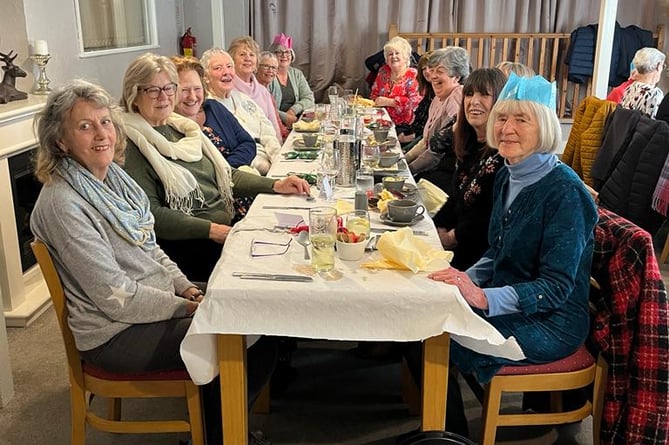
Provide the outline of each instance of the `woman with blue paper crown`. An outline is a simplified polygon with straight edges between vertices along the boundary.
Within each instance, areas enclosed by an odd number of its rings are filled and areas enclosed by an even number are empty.
[[[428,277],[457,287],[470,306],[508,338],[513,336],[523,349],[527,359],[517,362],[477,353],[451,341],[451,361],[463,374],[472,374],[482,383],[487,383],[504,364],[551,362],[565,357],[576,351],[585,340],[589,330],[588,293],[594,229],[597,219],[595,204],[578,176],[554,154],[561,144],[561,130],[555,111],[556,86],[540,76],[529,78],[511,74],[491,112],[487,125],[487,139],[504,159],[504,166],[498,171],[495,182],[492,214],[488,234],[490,247],[479,261],[465,271],[449,268],[431,273]],[[465,419],[457,384],[449,384],[449,418],[460,411],[460,419]],[[417,372],[421,361],[409,356],[413,373]],[[416,356],[418,347],[409,351]]]

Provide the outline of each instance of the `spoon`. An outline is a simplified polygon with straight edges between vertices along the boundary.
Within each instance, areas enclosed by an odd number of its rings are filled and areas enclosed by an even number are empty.
[[[309,237],[309,232],[305,230],[299,233],[296,238],[296,241],[304,247],[304,257],[305,261],[310,259],[310,255],[308,246],[312,245],[311,244]]]

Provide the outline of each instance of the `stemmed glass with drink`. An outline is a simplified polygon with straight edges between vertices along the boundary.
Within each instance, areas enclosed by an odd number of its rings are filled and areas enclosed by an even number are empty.
[[[320,197],[330,201],[334,199],[334,195],[335,179],[339,173],[341,162],[340,153],[333,145],[328,143],[321,151],[320,158],[320,167],[318,175],[318,181],[320,193]]]
[[[361,162],[364,169],[368,174],[373,174],[375,168],[377,168],[379,164],[380,154],[380,149],[379,145],[362,144],[361,153]]]

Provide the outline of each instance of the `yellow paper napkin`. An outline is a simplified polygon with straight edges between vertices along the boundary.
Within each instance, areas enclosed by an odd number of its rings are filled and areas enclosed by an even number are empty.
[[[338,199],[335,204],[335,206],[334,206],[337,211],[337,215],[341,216],[342,215],[351,212],[355,210],[354,205],[354,203],[344,200]]]
[[[422,201],[429,215],[433,217],[445,203],[449,197],[444,191],[432,183],[424,179],[420,179],[417,184],[418,190]]]
[[[366,268],[410,270],[415,273],[432,271],[447,268],[453,256],[452,252],[436,248],[415,236],[409,226],[395,231],[383,233],[379,238],[376,245],[379,252],[383,255],[382,259],[361,264],[361,266]]]

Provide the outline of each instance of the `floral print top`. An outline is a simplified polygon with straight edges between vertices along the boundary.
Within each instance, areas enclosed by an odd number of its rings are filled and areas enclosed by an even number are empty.
[[[497,171],[504,165],[503,159],[496,150],[489,150],[486,155],[481,155],[485,148],[485,144],[477,142],[470,147],[469,154],[463,161],[458,161],[453,179],[451,195],[446,203],[434,218],[435,225],[449,230],[454,229],[458,245],[453,249],[454,255],[452,265],[460,270],[465,270],[475,263],[488,248],[488,227],[492,209],[494,184]]]
[[[417,72],[415,68],[409,67],[401,78],[393,83],[391,70],[388,65],[383,65],[380,69],[372,87],[370,96],[373,100],[380,96],[394,99],[396,103],[396,107],[388,107],[386,108],[391,119],[396,125],[408,125],[412,123],[414,119],[414,111],[422,99],[418,89]]]

